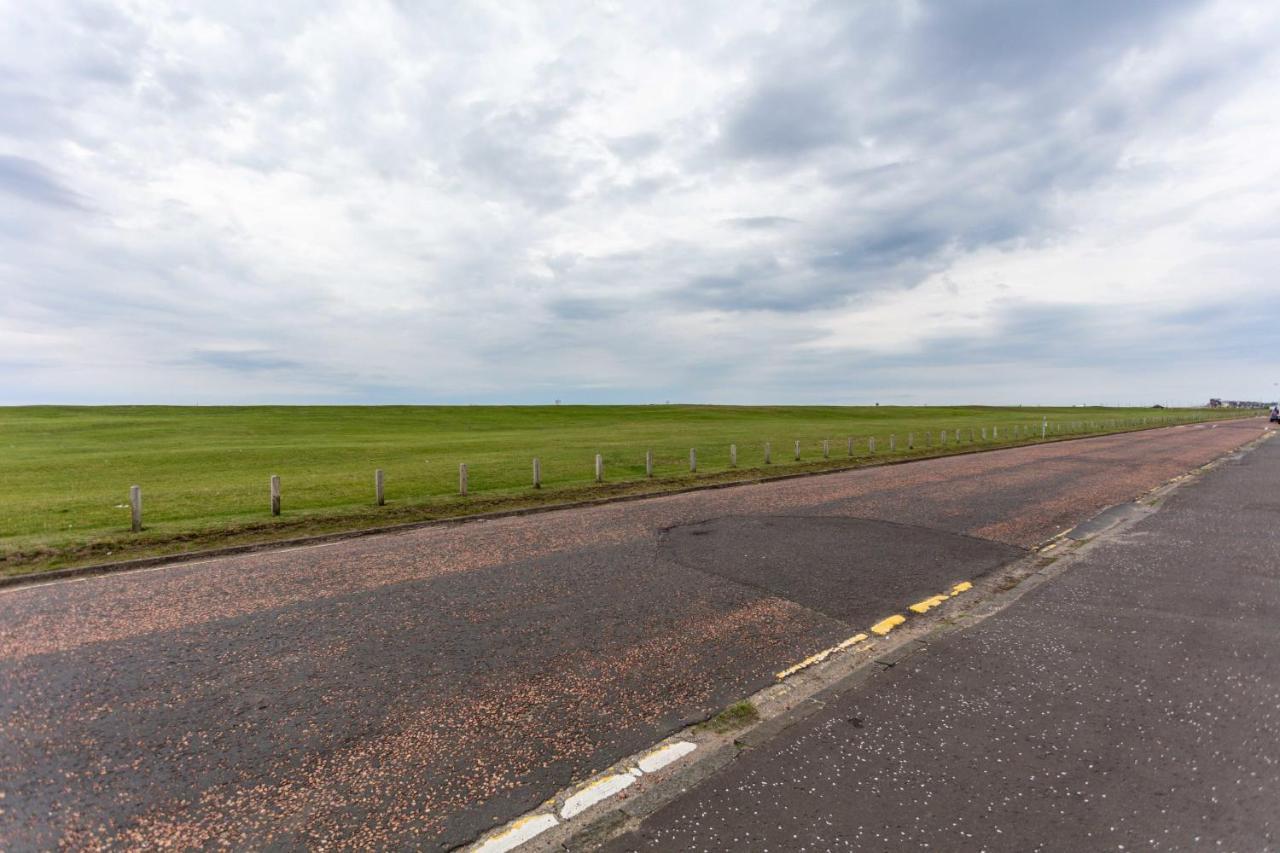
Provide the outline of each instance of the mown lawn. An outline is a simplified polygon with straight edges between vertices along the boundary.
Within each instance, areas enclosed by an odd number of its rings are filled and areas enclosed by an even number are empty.
[[[661,406],[429,407],[0,407],[0,571],[11,572],[341,529],[418,520],[643,490],[677,489],[695,482],[848,465],[847,437],[856,437],[855,463],[868,462],[867,438],[876,437],[876,460],[889,457],[889,435],[895,435],[898,457],[955,450],[954,429],[966,432],[960,450],[982,443],[979,430],[999,428],[999,443],[1015,443],[1014,427],[1038,437],[1043,417],[1056,427],[1051,436],[1134,428],[1161,418],[1180,421],[1239,416],[1240,412],[1098,408],[876,407]],[[143,489],[145,530],[129,533],[128,489],[134,483]],[[281,476],[284,512],[278,519],[269,514],[268,478]],[[374,469],[385,470],[387,506],[374,507]],[[468,464],[470,495],[457,496],[458,464]],[[543,489],[536,492],[530,486],[532,457],[541,458]],[[594,484],[593,459],[598,451],[604,458],[606,484]],[[655,480],[644,479],[645,449],[655,452]],[[689,448],[697,448],[698,475],[689,473]],[[738,445],[738,468],[730,472],[729,445]],[[764,443],[772,444],[772,465],[764,466]],[[831,460],[822,460],[822,440],[831,441]],[[802,460],[794,461],[793,442],[802,443]],[[906,449],[906,434],[915,433],[915,451]],[[948,430],[947,445],[939,445],[938,430]]]

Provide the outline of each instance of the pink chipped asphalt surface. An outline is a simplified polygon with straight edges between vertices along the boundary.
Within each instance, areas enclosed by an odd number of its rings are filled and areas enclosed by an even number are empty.
[[[127,846],[452,847],[538,804],[556,790],[770,682],[773,672],[949,583],[982,574],[1111,504],[1125,501],[1257,437],[1265,425],[1253,419],[1082,440],[383,536],[7,591],[0,595],[0,849]]]

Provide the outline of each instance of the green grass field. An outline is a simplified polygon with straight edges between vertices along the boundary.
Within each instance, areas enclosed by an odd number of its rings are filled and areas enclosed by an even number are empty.
[[[1236,416],[1242,413],[1203,410],[990,408],[635,406],[459,407],[0,407],[0,571],[10,573],[135,556],[642,491],[660,491],[694,484],[890,459],[889,436],[896,435],[897,457],[972,449],[982,428],[999,428],[999,444],[1015,443],[1013,426],[1037,436],[1043,416],[1065,434],[1136,428],[1143,418],[1183,421]],[[145,530],[129,533],[128,489],[132,483],[143,487]],[[278,519],[269,514],[268,478],[281,476],[284,512]],[[374,507],[374,469],[385,470],[387,506]],[[457,496],[458,464],[468,464],[470,495]],[[531,489],[531,458],[541,458],[544,489]],[[594,484],[593,458],[603,454],[606,484]],[[645,449],[655,453],[655,479],[644,478]],[[698,475],[688,472],[689,448],[698,448]],[[729,444],[739,446],[738,468],[730,471]],[[856,458],[848,458],[846,440],[857,437]],[[772,465],[764,466],[764,443],[772,442]],[[793,442],[802,441],[802,462],[794,462]],[[870,459],[866,439],[875,436],[878,453]],[[831,460],[822,459],[822,440],[831,441]],[[967,432],[959,449],[953,441],[956,428]],[[915,433],[915,450],[906,450],[906,433]],[[941,428],[951,433],[944,447],[937,440]]]

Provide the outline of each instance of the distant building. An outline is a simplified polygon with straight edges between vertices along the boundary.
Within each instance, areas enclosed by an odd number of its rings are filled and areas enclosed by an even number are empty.
[[[1206,406],[1209,408],[1228,408],[1251,409],[1269,408],[1273,404],[1257,401],[1248,401],[1226,400],[1218,398],[1211,398]]]

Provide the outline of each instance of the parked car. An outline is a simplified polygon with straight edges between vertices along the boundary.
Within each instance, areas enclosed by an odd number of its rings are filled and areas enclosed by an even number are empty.
[[[1280,406],[1273,406],[1270,410],[1270,422],[1276,423],[1280,423]]]

